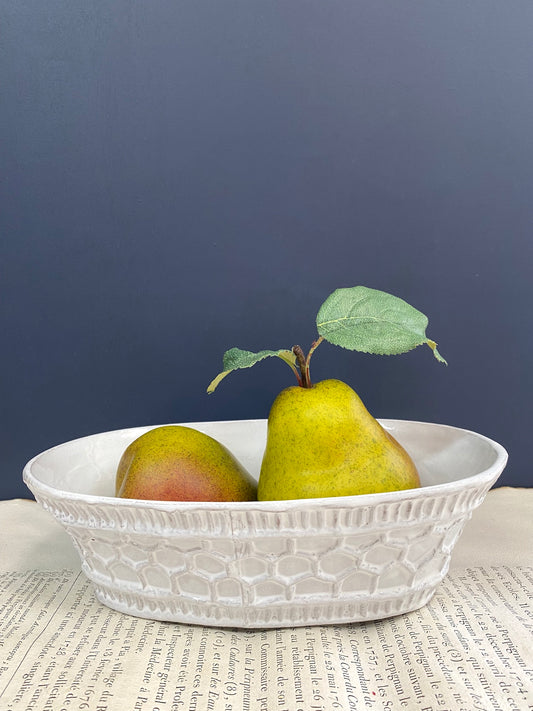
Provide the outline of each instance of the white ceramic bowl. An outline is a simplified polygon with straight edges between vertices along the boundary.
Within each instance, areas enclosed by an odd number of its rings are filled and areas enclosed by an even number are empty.
[[[442,425],[406,421],[380,420],[403,445],[417,464],[422,483],[421,489],[357,496],[271,502],[200,503],[116,499],[113,494],[116,466],[126,446],[151,427],[128,429],[97,434],[62,444],[35,456],[24,468],[24,481],[44,508],[52,513],[70,534],[81,557],[83,571],[93,583],[98,599],[111,608],[140,617],[217,626],[260,628],[339,623],[382,618],[414,610],[427,603],[448,570],[451,552],[473,509],[479,505],[506,465],[507,453],[498,443],[473,432]],[[266,420],[187,423],[223,442],[257,478],[266,437]]]

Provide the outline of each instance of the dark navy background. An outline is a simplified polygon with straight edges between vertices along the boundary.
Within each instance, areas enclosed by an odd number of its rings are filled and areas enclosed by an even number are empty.
[[[440,366],[426,347],[395,357],[368,356],[322,344],[312,360],[314,380],[337,376],[355,387],[374,416],[435,421],[473,429],[500,441],[511,453],[502,484],[531,486],[532,411],[533,119],[533,4],[528,0],[367,1],[279,0],[114,0],[110,3],[73,0],[0,0],[1,186],[0,225],[0,327],[1,347],[0,498],[30,495],[20,479],[23,465],[33,454],[63,441],[103,430],[167,422],[266,417],[275,394],[294,380],[290,369],[276,358],[229,376],[212,396],[204,394],[208,383],[220,370],[223,351],[233,345],[252,350],[309,345],[315,336],[314,318],[321,303],[337,287],[363,284],[399,295],[430,316],[429,336],[437,341],[450,366]]]

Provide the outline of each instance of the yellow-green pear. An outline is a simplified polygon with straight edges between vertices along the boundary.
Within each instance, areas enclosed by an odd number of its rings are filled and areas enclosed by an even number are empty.
[[[227,448],[213,438],[192,428],[178,425],[169,425],[152,429],[139,437],[127,447],[119,463],[116,476],[116,496],[126,498],[177,501],[243,501],[256,500],[256,485],[253,479]]]
[[[414,463],[402,446],[372,417],[355,391],[340,380],[329,379],[307,387],[295,386],[286,388],[275,399],[268,418],[267,440],[258,485],[258,499],[262,501],[355,495],[414,488],[421,485]]]
[[[267,440],[258,485],[258,500],[316,498],[375,493],[414,488],[421,485],[416,467],[406,451],[368,412],[358,396],[349,386],[338,380],[326,380],[313,386],[310,376],[310,359],[323,341],[351,350],[382,355],[404,354],[425,343],[439,363],[447,364],[437,348],[437,343],[425,334],[429,318],[402,299],[382,291],[363,286],[335,289],[320,307],[316,317],[317,336],[306,354],[300,346],[254,352],[234,347],[224,352],[223,369],[209,384],[207,392],[212,393],[226,376],[235,370],[249,368],[268,357],[278,357],[292,369],[299,385],[282,390],[272,406],[268,422]]]

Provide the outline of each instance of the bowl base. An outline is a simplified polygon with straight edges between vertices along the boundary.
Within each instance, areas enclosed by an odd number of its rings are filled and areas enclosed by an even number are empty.
[[[406,594],[403,590],[397,596],[371,599],[367,597],[357,600],[335,601],[321,601],[311,600],[305,603],[247,607],[182,601],[178,600],[162,600],[158,597],[126,593],[93,583],[97,599],[103,604],[117,611],[137,617],[185,624],[218,627],[257,629],[342,624],[378,620],[411,612],[426,605],[434,595],[438,583]]]

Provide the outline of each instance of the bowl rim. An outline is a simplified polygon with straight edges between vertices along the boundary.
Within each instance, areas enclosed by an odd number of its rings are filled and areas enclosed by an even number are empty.
[[[120,498],[115,496],[105,496],[67,491],[42,482],[32,471],[34,465],[43,457],[67,445],[100,436],[125,433],[135,431],[145,431],[165,425],[151,425],[122,428],[94,433],[62,442],[38,453],[27,462],[23,469],[23,481],[34,495],[41,494],[55,500],[70,501],[80,504],[117,506],[130,509],[154,509],[167,512],[202,510],[242,510],[274,512],[304,508],[350,508],[422,498],[429,496],[452,494],[467,488],[493,484],[501,474],[508,460],[508,452],[501,444],[486,436],[472,430],[450,425],[425,421],[384,418],[376,418],[383,427],[398,425],[419,425],[465,433],[485,442],[494,450],[496,457],[491,466],[477,474],[449,482],[387,492],[346,496],[262,501],[170,501]],[[185,426],[198,426],[215,424],[266,423],[265,418],[168,423]]]

